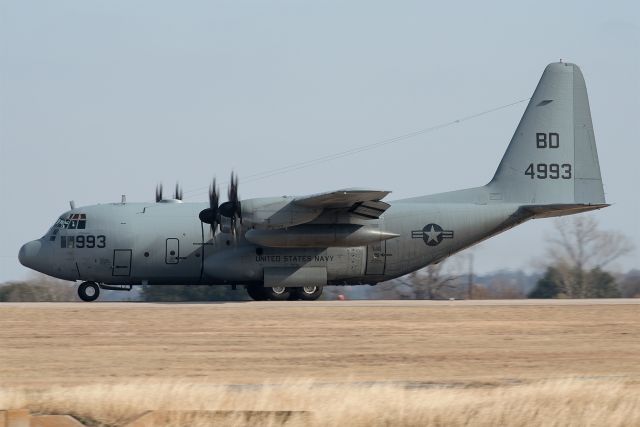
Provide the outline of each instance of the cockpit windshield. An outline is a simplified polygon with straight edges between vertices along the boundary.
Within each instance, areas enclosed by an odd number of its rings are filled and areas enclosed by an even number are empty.
[[[59,218],[52,228],[53,229],[86,229],[86,214],[69,214],[66,218],[64,217]]]
[[[85,229],[87,220],[86,218],[86,214],[82,214],[74,213],[63,216],[58,219],[50,229],[48,233],[50,241],[55,241],[56,237],[60,230],[67,229]]]

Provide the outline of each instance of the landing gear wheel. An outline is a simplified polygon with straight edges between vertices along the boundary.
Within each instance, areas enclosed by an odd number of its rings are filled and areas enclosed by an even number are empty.
[[[268,300],[277,301],[283,301],[289,299],[291,293],[290,289],[283,286],[277,286],[275,287],[267,287],[263,288],[266,296]]]
[[[318,299],[322,295],[323,287],[321,286],[304,286],[306,287],[295,288],[294,292],[296,297],[301,300],[306,301],[313,301]]]
[[[100,288],[96,283],[92,282],[83,282],[78,289],[78,295],[80,299],[86,302],[90,302],[96,300],[99,296],[100,292]]]
[[[247,287],[246,285],[246,290],[251,299],[252,299],[256,301],[263,301],[267,299],[267,298],[264,291],[264,287],[260,285],[248,285]]]

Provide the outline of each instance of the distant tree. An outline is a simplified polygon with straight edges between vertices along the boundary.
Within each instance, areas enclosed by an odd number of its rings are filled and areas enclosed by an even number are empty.
[[[550,239],[551,244],[550,253],[574,266],[579,269],[602,268],[623,256],[633,251],[634,247],[630,240],[622,233],[609,230],[601,230],[597,221],[593,217],[583,215],[556,219],[554,226],[556,235]]]
[[[581,272],[581,280],[583,281],[582,298],[616,298],[621,296],[615,282],[615,278],[609,273],[604,271],[599,268],[595,268],[587,272]],[[571,288],[565,281],[568,276],[566,272],[554,267],[548,267],[543,277],[537,282],[537,286],[528,294],[528,298],[560,298],[569,296],[564,291]],[[579,274],[574,271],[573,275]]]
[[[615,278],[604,271],[605,267],[633,250],[633,246],[626,236],[618,232],[601,230],[597,222],[593,217],[581,215],[568,218],[561,218],[556,220],[554,226],[554,234],[549,240],[549,247],[547,253],[547,274],[538,282],[536,287],[529,295],[536,298],[553,297],[590,298],[616,295]]]
[[[443,260],[436,264],[432,264],[424,268],[392,281],[388,282],[388,286],[384,286],[379,290],[385,290],[395,294],[396,298],[405,299],[439,299],[448,298],[451,291],[457,288],[458,284],[458,280],[461,276],[460,272],[462,269],[462,257],[458,256]]]
[[[588,272],[585,278],[586,286],[585,296],[588,298],[619,298],[621,295],[616,283],[614,276],[607,272],[599,268],[594,268]]]
[[[619,279],[619,287],[622,297],[627,298],[640,298],[640,270],[632,270]]]
[[[29,279],[24,281],[17,281],[0,284],[0,301],[5,302],[48,302],[73,301],[77,300],[75,287],[73,283],[41,275],[36,275]]]
[[[448,271],[443,268],[446,263],[446,259],[439,263],[430,265],[418,272],[414,272],[415,276],[412,285],[415,299],[438,299],[443,298],[443,290],[456,288],[455,281],[461,276],[451,271]]]
[[[554,267],[548,267],[543,277],[539,279],[535,288],[528,294],[528,298],[555,298],[561,295],[562,290],[564,286],[560,284],[561,278],[557,271]]]
[[[600,292],[593,287],[602,286],[607,288],[605,281],[594,279],[606,266],[633,250],[633,245],[626,236],[618,232],[601,230],[597,222],[593,217],[581,215],[569,218],[556,219],[554,236],[549,239],[550,243],[547,257],[552,260],[551,264],[554,268],[555,283],[561,287],[560,293],[572,298],[584,298],[603,293],[611,294],[606,288]]]
[[[483,286],[486,290],[485,294],[487,298],[497,299],[512,299],[525,298],[528,293],[535,288],[537,282],[541,275],[537,273],[528,274],[521,270],[499,270],[488,274],[474,276],[475,287],[472,295],[475,299],[477,297],[475,288]]]
[[[249,298],[246,292],[239,287],[236,291],[232,290],[230,286],[186,285],[145,285],[142,287],[141,298],[144,301],[171,302],[196,301],[229,301],[248,300]]]

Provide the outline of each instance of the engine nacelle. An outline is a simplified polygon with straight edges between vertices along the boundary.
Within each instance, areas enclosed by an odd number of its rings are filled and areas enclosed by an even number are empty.
[[[270,230],[250,229],[245,233],[245,237],[248,241],[261,246],[279,248],[312,248],[335,247],[349,247],[364,246],[400,236],[398,234],[387,232],[374,227],[355,224],[313,224],[311,225],[302,225],[286,229]]]

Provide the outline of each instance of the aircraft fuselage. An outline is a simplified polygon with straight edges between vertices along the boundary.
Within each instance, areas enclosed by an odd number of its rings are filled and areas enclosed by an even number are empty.
[[[327,284],[372,284],[403,275],[444,258],[476,242],[514,225],[513,215],[519,207],[515,205],[442,204],[398,201],[378,219],[362,222],[367,226],[397,234],[395,238],[355,247],[299,248],[264,247],[249,243],[240,232],[237,238],[230,233],[217,232],[212,238],[210,227],[198,219],[198,213],[207,206],[202,203],[118,203],[83,207],[66,212],[44,237],[27,245],[38,246],[37,251],[25,245],[21,253],[21,261],[46,274],[66,280],[82,280],[114,285],[161,284],[246,284],[263,282],[265,268],[326,268]],[[78,228],[79,221],[84,221],[83,228]]]

